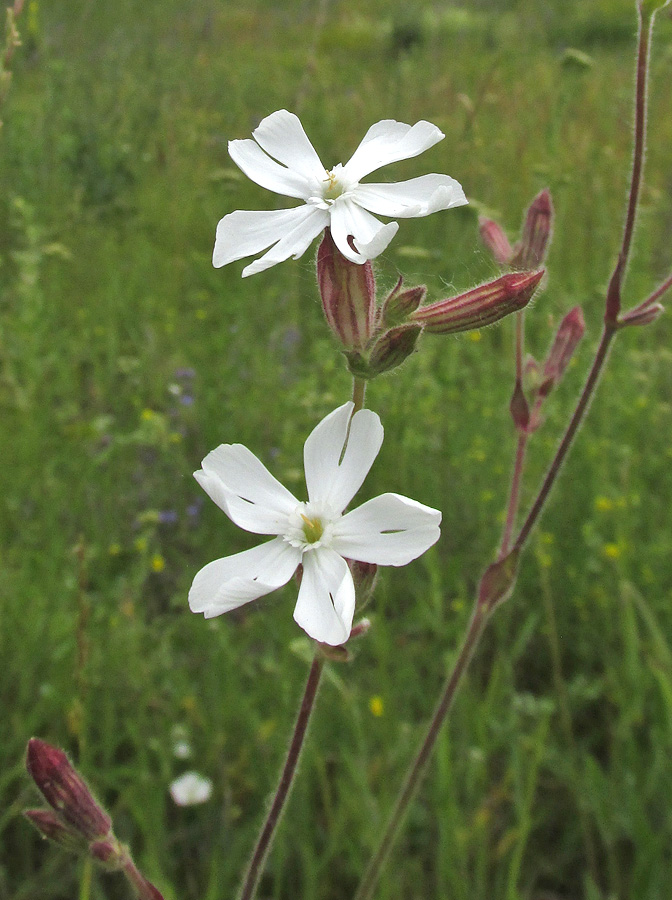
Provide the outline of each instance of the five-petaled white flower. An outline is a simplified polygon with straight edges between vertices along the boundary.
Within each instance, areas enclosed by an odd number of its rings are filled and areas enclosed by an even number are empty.
[[[384,184],[361,184],[360,179],[387,164],[417,156],[443,139],[444,135],[434,124],[422,120],[412,126],[392,120],[383,120],[371,127],[348,162],[327,170],[320,161],[297,116],[285,110],[278,110],[262,120],[250,139],[229,141],[229,152],[234,162],[254,182],[278,194],[303,200],[304,204],[294,208],[276,211],[236,211],[222,218],[218,224],[213,259],[214,266],[218,267],[269,248],[267,253],[243,269],[243,276],[255,274],[289,258],[299,258],[319,233],[328,226],[339,251],[351,261],[361,264],[376,257],[386,248],[398,229],[397,222],[381,223],[372,213],[390,217],[422,217],[437,211],[463,205],[468,202],[459,183],[447,175],[429,174],[398,183]]]
[[[355,605],[355,588],[347,559],[373,564],[402,566],[421,555],[438,540],[441,512],[394,493],[383,494],[348,512],[343,512],[363,482],[380,449],[384,430],[376,413],[365,409],[352,414],[353,402],[348,402],[321,420],[304,445],[304,468],[309,502],[300,502],[270,474],[263,464],[242,444],[223,444],[207,455],[194,477],[237,526],[252,532],[276,537],[254,548],[209,563],[196,575],[188,596],[191,610],[212,618],[269,593],[289,581],[299,564],[304,568],[293,618],[314,640],[335,646],[346,642],[350,634]]]

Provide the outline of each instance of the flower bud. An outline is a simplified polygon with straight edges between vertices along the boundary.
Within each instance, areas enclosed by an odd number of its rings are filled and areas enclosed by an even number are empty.
[[[422,325],[412,323],[393,327],[386,332],[375,342],[370,355],[368,365],[372,377],[383,373],[399,366],[414,352],[417,341],[422,331]]]
[[[99,866],[108,871],[116,871],[123,868],[127,862],[127,856],[113,834],[104,839],[92,842],[89,846],[89,854]]]
[[[61,820],[59,816],[51,810],[45,809],[34,809],[24,811],[24,816],[30,821],[43,837],[58,844],[69,852],[80,853],[86,852],[87,844],[84,838],[69,825]]]
[[[369,563],[353,560],[347,560],[352,575],[356,593],[356,605],[359,612],[365,607],[371,598],[377,577],[378,567],[376,564]]]
[[[518,431],[526,431],[530,420],[530,412],[528,403],[520,380],[516,380],[514,389],[510,403],[510,412],[515,426]]]
[[[371,621],[367,618],[363,618],[353,625],[349,640],[360,637],[365,636],[371,628]]]
[[[323,307],[328,324],[342,345],[348,350],[365,348],[373,332],[375,313],[375,280],[371,264],[368,260],[362,265],[354,263],[344,257],[337,248],[327,228],[317,253],[317,279]]]
[[[493,281],[478,286],[464,293],[418,309],[412,316],[412,320],[422,324],[427,332],[437,334],[450,334],[476,329],[496,322],[508,315],[525,307],[533,295],[544,274],[542,270],[537,272],[513,273],[503,275]]]
[[[486,248],[490,250],[496,262],[502,265],[508,265],[512,257],[514,252],[506,235],[500,226],[493,220],[482,217],[479,217],[479,230],[481,238]]]
[[[516,246],[510,262],[511,267],[522,270],[537,268],[541,265],[545,257],[552,233],[553,209],[550,192],[545,188],[535,198],[528,209],[522,232],[522,239]]]
[[[640,306],[631,310],[620,318],[619,324],[626,326],[639,326],[649,324],[657,320],[664,311],[664,307],[659,303],[655,303],[645,307]]]
[[[403,324],[425,298],[427,291],[426,286],[417,286],[402,290],[403,280],[400,276],[398,283],[383,302],[381,312],[381,319],[384,327],[392,327],[399,324]]]
[[[485,606],[489,612],[497,605],[505,601],[510,595],[516,582],[519,551],[513,550],[501,559],[492,564],[484,571],[479,587],[478,600],[479,606]]]
[[[64,752],[34,737],[28,744],[26,765],[28,772],[49,804],[58,814],[60,818],[87,841],[91,841],[105,837],[110,833],[112,825],[111,820],[93,797],[86,784],[72,766]]]
[[[543,377],[538,392],[540,397],[544,399],[562,376],[575,350],[585,331],[585,323],[582,311],[580,306],[576,306],[564,317],[558,329],[544,366]]]

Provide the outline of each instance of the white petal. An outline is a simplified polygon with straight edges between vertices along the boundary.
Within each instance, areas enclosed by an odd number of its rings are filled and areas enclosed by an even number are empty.
[[[301,550],[290,545],[280,537],[256,547],[212,562],[198,572],[189,591],[189,605],[192,612],[203,613],[208,618],[222,614],[269,593],[289,581],[301,561]]]
[[[202,462],[202,469],[194,473],[194,477],[218,506],[223,509],[236,525],[248,531],[259,534],[280,534],[284,532],[289,514],[300,504],[289,491],[274,477],[251,451],[241,444],[223,444],[208,454]]]
[[[423,217],[437,211],[467,204],[467,200],[459,183],[447,175],[431,174],[401,182],[388,184],[359,184],[354,192],[353,201],[373,213],[393,217]]]
[[[328,213],[313,206],[302,205],[291,209],[272,211],[235,211],[222,218],[218,223],[213,258],[213,266],[220,267],[241,258],[254,254],[276,244],[273,251],[278,257],[264,265],[262,269],[284,260],[293,254],[300,257],[314,237],[329,223]],[[252,274],[247,266],[242,275]]]
[[[305,178],[321,181],[326,177],[326,171],[305,132],[297,116],[283,109],[275,112],[263,119],[252,135],[263,149],[274,158]]]
[[[421,121],[412,126],[392,120],[383,120],[370,128],[352,157],[343,167],[345,175],[352,181],[358,181],[366,175],[385,165],[401,160],[417,156],[443,139],[445,135],[434,125],[425,121]]]
[[[351,417],[353,402],[348,402],[324,418],[308,437],[304,447],[304,464],[308,495],[311,502],[325,504],[334,515],[339,514],[347,505],[359,489],[379,452],[383,440],[384,430],[377,414],[367,409],[360,410]],[[343,451],[347,437],[347,445]]]
[[[265,270],[287,259],[291,256],[296,259],[302,256],[315,237],[329,225],[329,212],[308,204],[301,208],[304,212],[303,217],[295,223],[293,228],[264,255],[243,269],[242,276],[246,277]]]
[[[252,139],[230,141],[228,145],[230,156],[239,168],[253,181],[263,187],[280,194],[305,200],[319,190],[319,186],[314,179],[308,179],[303,175],[285,167],[272,160]]]
[[[333,239],[341,253],[351,261],[360,264],[379,255],[388,245],[398,230],[398,224],[394,222],[384,225],[350,199],[344,196],[336,201],[330,208],[331,222],[330,226]],[[356,250],[352,248],[348,239],[351,234],[354,238]]]
[[[418,557],[437,541],[440,535],[439,527],[441,520],[440,512],[408,498],[392,493],[388,493],[373,499],[345,515],[334,523],[331,547],[338,553],[348,558],[373,564],[401,566]]]
[[[355,606],[355,590],[348,564],[336,553],[324,547],[304,553],[303,560],[303,574],[294,616],[295,621],[315,640],[334,646],[344,643],[350,635]]]

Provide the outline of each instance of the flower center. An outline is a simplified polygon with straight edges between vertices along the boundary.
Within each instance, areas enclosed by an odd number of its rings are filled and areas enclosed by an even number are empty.
[[[322,192],[323,199],[334,201],[343,194],[345,189],[344,185],[339,180],[337,171],[341,168],[340,164],[332,170],[326,172],[327,177],[323,181],[324,186]]]
[[[310,518],[302,513],[300,514],[303,521],[303,530],[307,544],[313,544],[321,540],[324,533],[324,526],[319,517]]]
[[[304,551],[322,546],[329,546],[332,538],[332,530],[333,518],[328,509],[324,508],[322,504],[302,503],[289,515],[286,529],[283,536],[289,544]]]

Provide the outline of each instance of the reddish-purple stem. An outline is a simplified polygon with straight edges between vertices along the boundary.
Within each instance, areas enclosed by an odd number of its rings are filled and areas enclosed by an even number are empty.
[[[620,291],[632,240],[643,167],[646,117],[646,81],[652,16],[645,22],[641,7],[639,11],[640,21],[637,64],[634,157],[623,241],[618,260],[610,281],[605,304],[605,325],[591,368],[576,407],[539,492],[510,552],[520,551],[540,515],[576,433],[588,408],[610,349],[611,341],[619,329],[617,318],[620,307]],[[423,742],[409,769],[380,843],[358,887],[354,900],[370,900],[410,803],[414,797],[441,728],[449,712],[462,679],[488,621],[485,608],[477,603],[460,651],[446,682]],[[650,299],[651,304],[670,286],[669,281],[664,283]],[[508,516],[515,515],[514,489],[512,485]],[[520,438],[516,458],[522,455]],[[508,540],[505,530],[503,547]]]
[[[239,900],[251,900],[255,895],[266,857],[270,849],[273,837],[290,790],[296,770],[319,686],[324,660],[318,651],[313,659],[287,756],[272,804],[257,841],[239,898]]]
[[[630,252],[636,217],[643,171],[647,110],[647,78],[650,41],[653,23],[653,15],[645,17],[640,5],[638,9],[639,21],[635,106],[633,165],[623,238],[617,262],[608,287],[605,314],[605,322],[615,324],[621,307],[621,290]]]

